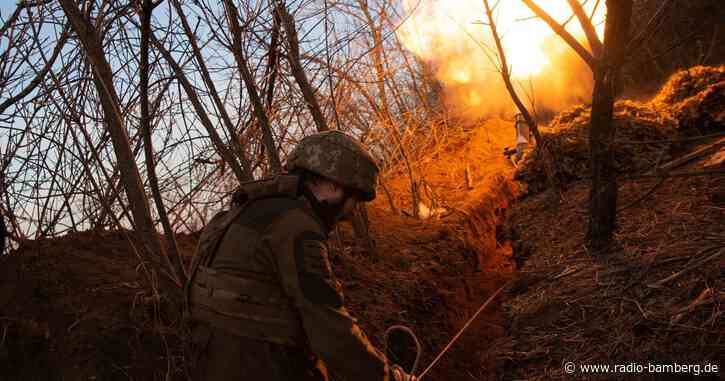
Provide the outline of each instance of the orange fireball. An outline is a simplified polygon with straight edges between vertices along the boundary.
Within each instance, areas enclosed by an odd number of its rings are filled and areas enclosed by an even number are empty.
[[[403,0],[408,17],[398,30],[398,36],[407,49],[435,67],[437,78],[442,81],[457,103],[465,103],[468,107],[483,105],[485,112],[499,112],[511,108],[505,94],[499,93],[502,89],[498,72],[498,59],[489,26],[483,22],[486,18],[483,0]],[[497,26],[513,77],[520,91],[529,91],[533,87],[535,94],[528,94],[541,102],[539,106],[550,108],[560,108],[584,98],[591,90],[591,75],[583,75],[589,70],[583,63],[574,59],[568,46],[543,21],[539,19],[519,0],[500,0],[494,12]],[[560,23],[566,23],[567,30],[584,41],[584,35],[566,0],[539,0],[538,4]],[[595,1],[587,1],[584,9],[591,15],[598,32],[602,35],[606,10],[602,1],[594,10]]]

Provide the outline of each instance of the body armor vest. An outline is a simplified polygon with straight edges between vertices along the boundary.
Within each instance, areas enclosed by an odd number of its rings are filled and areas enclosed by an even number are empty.
[[[223,211],[214,216],[202,232],[192,262],[189,280],[186,286],[187,314],[192,320],[205,323],[234,335],[290,346],[299,346],[303,341],[304,336],[298,315],[290,299],[284,294],[279,280],[272,274],[238,271],[231,273],[213,269],[213,262],[219,248],[231,226],[253,202],[269,198],[282,198],[294,199],[298,197],[299,177],[289,175],[280,175],[276,178],[245,183],[235,195],[233,205],[229,210]]]

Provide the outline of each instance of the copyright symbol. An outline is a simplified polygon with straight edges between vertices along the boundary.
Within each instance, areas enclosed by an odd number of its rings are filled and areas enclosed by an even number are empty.
[[[575,372],[576,368],[576,367],[575,363],[571,362],[566,362],[563,367],[565,372],[568,374],[572,374]]]

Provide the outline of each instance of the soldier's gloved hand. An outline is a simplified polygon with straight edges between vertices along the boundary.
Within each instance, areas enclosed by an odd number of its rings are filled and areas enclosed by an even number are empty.
[[[417,378],[414,376],[406,373],[401,367],[397,365],[393,365],[392,367],[392,371],[393,379],[396,381],[417,381]]]

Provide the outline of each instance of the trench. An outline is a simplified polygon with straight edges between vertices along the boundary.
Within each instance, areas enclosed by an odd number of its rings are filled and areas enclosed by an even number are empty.
[[[463,327],[489,297],[508,284],[515,277],[516,267],[513,258],[512,246],[505,231],[505,227],[507,211],[517,196],[518,188],[510,179],[503,176],[495,176],[488,192],[470,208],[468,213],[461,222],[464,227],[464,241],[476,254],[477,270],[463,276],[465,287],[456,293],[457,305],[461,306],[463,313],[455,315],[451,322],[453,327]],[[446,356],[450,356],[449,365],[442,368],[441,376],[445,375],[457,379],[489,380],[497,378],[497,366],[500,347],[507,342],[508,323],[502,305],[502,292],[472,321]]]
[[[343,230],[343,251],[333,245],[333,265],[344,286],[346,304],[376,345],[382,347],[383,333],[391,325],[399,324],[410,326],[420,339],[423,349],[419,371],[425,369],[490,296],[514,277],[516,266],[512,257],[512,248],[504,228],[507,211],[518,196],[521,190],[508,173],[496,171],[481,177],[477,187],[455,212],[443,218],[434,218],[422,221],[393,214],[389,209],[378,207],[370,208],[371,233],[376,245],[376,253],[356,252],[348,248],[355,245],[351,228]],[[427,375],[424,379],[487,380],[496,379],[498,347],[507,341],[507,325],[500,294],[484,309]]]
[[[375,201],[369,209],[371,235],[375,241],[375,252],[358,249],[350,227],[343,227],[341,240],[330,240],[330,254],[335,273],[344,286],[345,304],[377,347],[382,348],[384,331],[391,325],[403,324],[412,328],[422,341],[421,369],[426,367],[489,296],[514,277],[515,267],[503,227],[508,210],[521,191],[511,178],[512,168],[502,161],[499,147],[488,147],[491,141],[504,141],[489,133],[505,128],[492,128],[488,131],[479,129],[461,138],[424,165],[431,169],[427,181],[442,195],[447,195],[450,214],[421,221],[386,209],[387,200]],[[137,272],[137,262],[121,232],[84,232],[55,239],[27,242],[16,254],[0,260],[0,335],[0,372],[21,379],[159,379],[163,378],[185,380],[188,366],[183,347],[187,333],[148,297]],[[495,380],[498,348],[506,342],[507,324],[499,296],[468,328],[425,378],[431,380]],[[453,164],[471,163],[472,188],[462,191],[457,189],[467,169]],[[195,236],[179,237],[183,253],[191,253],[195,246]],[[399,185],[389,185],[394,195],[404,194],[408,184],[403,177]],[[159,313],[165,321],[161,331],[156,323]],[[4,364],[15,364],[10,368],[3,368]]]

